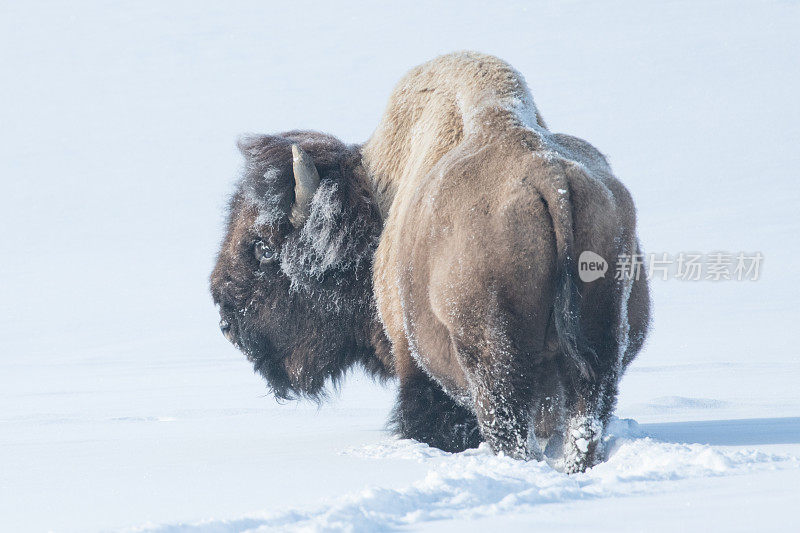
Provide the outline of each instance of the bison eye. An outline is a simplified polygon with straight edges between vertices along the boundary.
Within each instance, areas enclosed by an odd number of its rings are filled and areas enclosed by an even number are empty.
[[[257,241],[254,246],[254,254],[256,258],[259,262],[262,267],[268,264],[274,262],[277,256],[274,250],[273,250],[262,241]]]

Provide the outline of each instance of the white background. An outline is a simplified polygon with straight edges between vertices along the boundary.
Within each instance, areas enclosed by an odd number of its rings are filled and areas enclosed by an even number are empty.
[[[800,411],[800,363],[797,350],[800,176],[800,5],[796,2],[569,2],[560,4],[461,2],[428,5],[285,2],[127,2],[3,3],[0,12],[0,529],[90,531],[156,524],[203,523],[186,529],[238,531],[249,527],[355,529],[402,527],[462,531],[470,527],[626,530],[790,528],[800,496]],[[240,164],[234,141],[240,133],[309,128],[334,133],[348,142],[363,142],[375,127],[394,82],[411,66],[459,48],[498,54],[522,72],[550,129],[584,137],[604,152],[638,204],[640,236],[647,252],[761,251],[766,257],[759,282],[653,282],[654,320],[650,341],[623,381],[618,416],[636,419],[655,440],[629,439],[608,464],[576,481],[534,463],[516,465],[485,455],[448,457],[391,439],[383,429],[395,386],[381,387],[355,373],[323,408],[306,403],[278,405],[243,357],[222,338],[206,286],[223,225],[224,206]],[[465,495],[460,503],[438,491]]]

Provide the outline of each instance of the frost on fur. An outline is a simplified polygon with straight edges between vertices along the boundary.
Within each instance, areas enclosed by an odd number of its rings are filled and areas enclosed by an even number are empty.
[[[377,229],[371,221],[363,219],[360,213],[348,213],[343,206],[338,184],[334,182],[326,182],[321,184],[313,199],[309,216],[299,233],[286,241],[281,252],[281,271],[291,279],[292,291],[310,290],[313,282],[322,280],[327,273],[334,270],[356,270],[364,263],[370,260],[378,239]]]

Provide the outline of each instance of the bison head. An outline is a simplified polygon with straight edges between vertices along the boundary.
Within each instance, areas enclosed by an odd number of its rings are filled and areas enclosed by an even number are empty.
[[[347,146],[331,136],[313,132],[294,131],[272,136],[254,136],[241,139],[238,146],[247,161],[229,206],[227,230],[210,280],[212,296],[220,311],[220,330],[238,348],[243,351],[279,398],[320,395],[328,379],[335,381],[354,363],[360,363],[375,374],[385,376],[387,371],[375,355],[376,340],[384,334],[376,317],[371,278],[372,257],[382,228],[380,214],[367,185],[358,147]]]

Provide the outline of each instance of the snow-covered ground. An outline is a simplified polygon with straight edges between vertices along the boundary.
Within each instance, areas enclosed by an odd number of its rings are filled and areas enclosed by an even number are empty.
[[[734,2],[605,3],[455,2],[420,6],[249,2],[11,3],[0,4],[0,192],[0,531],[55,530],[238,531],[249,529],[578,530],[792,530],[800,497],[800,362],[797,346],[800,182],[800,3],[790,1]],[[355,373],[328,404],[276,403],[244,358],[220,336],[206,284],[221,234],[224,204],[240,162],[233,143],[239,133],[315,127],[356,143],[369,137],[394,82],[414,64],[456,49],[476,49],[504,57],[524,74],[550,128],[584,137],[604,151],[638,203],[641,240],[649,252],[761,251],[766,259],[758,282],[682,282],[675,280],[653,282],[655,317],[649,343],[623,381],[609,461],[584,474],[567,477],[540,463],[493,457],[483,449],[452,455],[391,437],[382,429],[395,392]]]

